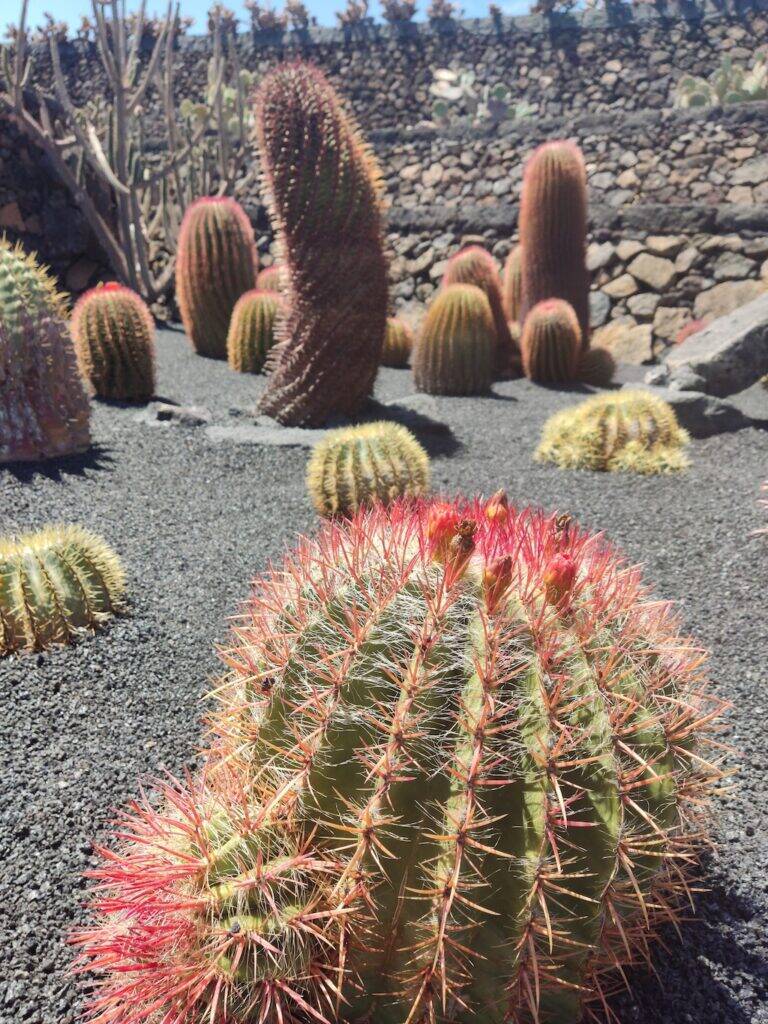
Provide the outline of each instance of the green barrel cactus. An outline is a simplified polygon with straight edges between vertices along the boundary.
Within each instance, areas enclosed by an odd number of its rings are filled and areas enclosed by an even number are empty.
[[[69,642],[79,634],[97,629],[116,612],[122,609],[125,586],[123,569],[117,556],[101,538],[78,526],[51,526],[36,533],[0,539],[0,655],[21,651],[34,651]]]
[[[196,353],[211,358],[226,359],[228,329],[233,309],[241,294],[256,287],[257,257],[252,226],[243,208],[232,197],[203,197],[193,202],[185,212],[180,229],[176,267],[176,297],[185,331]]]
[[[625,471],[646,474],[667,473],[683,469],[689,464],[684,449],[690,439],[687,432],[680,427],[672,407],[658,396],[641,389],[628,389],[593,396],[577,405],[554,414],[545,424],[536,456],[538,461],[552,462],[561,467],[602,471]]]
[[[523,325],[521,341],[522,362],[525,375],[532,380],[543,383],[565,383],[573,381],[577,374],[581,345],[581,335],[578,321],[572,306],[561,300],[551,299],[538,303],[531,311]]]
[[[331,431],[314,449],[307,466],[307,488],[316,511],[322,516],[353,515],[362,507],[377,502],[387,504],[399,497],[417,497],[425,494],[429,485],[429,460],[426,452],[412,434],[403,426],[390,422],[375,422]]]
[[[261,291],[276,292],[280,292],[283,290],[281,269],[279,265],[275,264],[261,270],[258,274],[257,279],[257,289]]]
[[[81,373],[99,398],[130,402],[147,402],[155,393],[154,320],[144,300],[130,289],[115,282],[110,282],[85,292],[74,306],[71,323],[71,331]]]
[[[455,284],[438,292],[428,310],[415,346],[412,359],[415,386],[420,391],[432,394],[459,395],[483,394],[489,391],[494,375],[496,351],[496,331],[488,299],[483,291],[475,285]]]
[[[0,463],[43,460],[83,452],[90,446],[90,406],[80,373],[66,321],[66,305],[52,278],[33,257],[0,237]]]
[[[387,321],[384,343],[381,358],[381,365],[396,368],[407,368],[414,345],[414,336],[410,328],[402,319],[395,317],[390,317]]]
[[[599,1011],[626,965],[644,958],[659,927],[678,918],[699,873],[697,854],[706,844],[706,800],[722,776],[716,735],[723,704],[709,691],[699,646],[680,632],[677,612],[651,595],[641,573],[602,539],[582,531],[566,517],[514,510],[500,494],[487,502],[399,502],[329,524],[260,580],[223,651],[227,674],[216,686],[209,728],[212,744],[201,780],[188,786],[168,786],[132,805],[96,871],[95,923],[80,934],[81,965],[96,969],[91,1020],[151,1020],[238,1024],[287,1021],[465,1024],[574,1024]]]
[[[317,427],[333,416],[354,416],[370,396],[380,360],[387,318],[387,267],[384,255],[380,174],[374,160],[328,81],[318,69],[302,63],[281,65],[264,78],[256,100],[256,130],[269,208],[280,246],[287,310],[273,369],[259,405],[260,411],[287,425]]]
[[[510,367],[516,355],[502,300],[501,283],[498,267],[492,255],[480,245],[471,245],[459,251],[448,260],[442,281],[442,287],[449,287],[454,284],[468,284],[475,285],[485,293],[490,306],[496,333],[496,353],[495,358],[496,376],[502,378],[510,376]]]
[[[267,355],[276,343],[276,329],[278,318],[284,308],[281,296],[276,292],[254,289],[243,294],[237,302],[233,311],[227,338],[227,354],[229,366],[235,371],[245,373],[259,373],[263,371]]]

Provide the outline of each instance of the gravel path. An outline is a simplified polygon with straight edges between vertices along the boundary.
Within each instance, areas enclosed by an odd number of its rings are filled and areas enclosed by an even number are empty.
[[[193,764],[201,695],[218,665],[211,645],[226,636],[227,618],[247,592],[249,579],[315,520],[303,487],[306,449],[211,442],[204,427],[152,426],[137,421],[137,410],[96,404],[93,412],[94,455],[17,472],[0,467],[0,520],[3,532],[35,528],[49,521],[77,521],[98,531],[119,551],[128,569],[131,610],[105,633],[67,649],[0,662],[0,782],[2,879],[0,886],[0,1024],[71,1024],[78,1016],[79,992],[68,976],[67,930],[81,917],[82,872],[90,862],[90,839],[103,836],[113,810],[136,792],[137,778]],[[435,489],[488,494],[504,485],[515,502],[568,510],[589,528],[604,530],[646,569],[662,595],[681,601],[689,629],[712,651],[712,672],[720,691],[735,703],[730,737],[743,767],[735,789],[722,799],[721,846],[709,865],[709,892],[699,897],[699,922],[686,928],[683,945],[671,932],[655,963],[664,988],[643,971],[634,972],[634,997],[616,999],[614,1006],[627,1024],[768,1024],[768,792],[768,633],[765,627],[768,538],[749,535],[764,519],[757,503],[759,483],[768,476],[768,432],[748,430],[693,443],[691,470],[679,477],[649,479],[558,471],[530,459],[545,417],[581,397],[511,381],[485,399],[438,399],[438,411],[453,437],[423,438],[441,453],[432,463]],[[255,401],[264,381],[231,373],[226,366],[193,356],[180,332],[163,331],[159,339],[159,391],[167,399],[209,407],[217,424],[239,422]],[[384,370],[376,394],[384,401],[412,392],[407,371]]]

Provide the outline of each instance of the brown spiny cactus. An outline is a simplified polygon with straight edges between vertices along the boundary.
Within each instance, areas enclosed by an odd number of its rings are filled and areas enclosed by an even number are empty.
[[[466,284],[455,284],[438,292],[428,310],[414,349],[412,361],[416,389],[430,394],[461,395],[483,394],[488,391],[492,382],[496,347],[496,333],[489,303],[486,295],[478,286]]]
[[[522,247],[518,244],[510,252],[504,265],[502,291],[505,312],[508,320],[514,323],[520,320],[522,300]]]
[[[503,305],[500,277],[498,267],[492,255],[480,245],[471,245],[454,254],[448,261],[442,281],[443,288],[459,283],[475,285],[483,291],[488,299],[494,322],[497,340],[495,362],[496,375],[501,378],[508,377],[514,356],[514,347]]]
[[[387,317],[387,271],[383,248],[379,169],[329,83],[318,69],[300,63],[280,66],[264,78],[256,100],[256,131],[269,206],[280,245],[287,311],[274,352],[274,368],[259,410],[287,425],[317,426],[333,415],[355,415],[370,394],[380,361]]]
[[[387,321],[384,345],[382,350],[381,365],[396,368],[407,368],[414,345],[414,336],[410,328],[401,318],[391,317]]]
[[[581,338],[578,321],[572,307],[562,300],[552,299],[538,303],[531,311],[523,325],[521,347],[524,373],[529,379],[542,383],[566,383],[576,379],[581,345]]]
[[[582,351],[579,362],[578,379],[584,383],[594,386],[601,387],[607,386],[613,378],[616,368],[616,363],[612,355],[606,348],[596,347]]]
[[[279,293],[254,289],[243,294],[234,307],[229,329],[227,343],[228,364],[234,371],[245,373],[259,373],[263,371],[268,354],[275,344],[278,319],[283,307],[282,299]]]

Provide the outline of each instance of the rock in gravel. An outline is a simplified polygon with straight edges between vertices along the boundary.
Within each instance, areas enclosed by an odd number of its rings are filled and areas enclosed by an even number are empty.
[[[209,409],[201,406],[180,406],[169,403],[157,401],[149,403],[146,409],[137,415],[136,419],[140,422],[148,423],[152,425],[176,425],[190,427],[195,427],[209,423],[213,417]]]
[[[259,417],[254,424],[214,425],[207,427],[206,437],[214,443],[263,446],[312,448],[327,434],[327,430],[295,427],[285,427],[266,417]]]
[[[695,438],[704,438],[757,425],[756,421],[747,416],[728,401],[700,392],[683,390],[646,384],[630,383],[623,386],[627,388],[644,388],[670,404],[674,410],[679,423]]]
[[[712,395],[725,396],[743,390],[768,371],[768,295],[763,295],[726,316],[719,318],[671,350],[665,357],[672,381],[680,370],[691,371],[705,379],[705,390]]]

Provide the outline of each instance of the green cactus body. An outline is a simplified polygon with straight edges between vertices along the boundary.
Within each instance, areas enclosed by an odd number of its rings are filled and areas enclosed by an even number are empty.
[[[504,265],[502,291],[505,312],[508,320],[514,323],[520,322],[522,302],[522,247],[518,244],[510,252]]]
[[[403,368],[408,366],[409,361],[414,344],[413,333],[407,324],[399,318],[393,317],[387,319],[385,338],[381,358],[381,365],[396,368]]]
[[[307,468],[307,487],[314,506],[320,515],[327,516],[355,514],[362,507],[378,502],[386,504],[399,497],[417,497],[426,493],[429,483],[429,462],[427,454],[412,434],[403,425],[387,422],[379,422],[331,431],[314,449]]]
[[[241,295],[256,286],[257,258],[252,227],[244,210],[234,199],[227,197],[204,197],[193,202],[185,212],[180,231],[176,267],[176,296],[184,328],[194,349],[199,355],[226,360],[228,330],[233,308]]]
[[[154,321],[145,303],[136,293],[117,283],[111,282],[87,291],[76,303],[71,320],[71,331],[81,373],[98,397],[119,401],[146,402],[153,396],[155,389]]]
[[[448,260],[442,282],[443,287],[449,287],[454,284],[470,284],[479,287],[488,299],[494,323],[496,335],[496,353],[495,360],[496,376],[503,378],[508,377],[515,352],[512,339],[503,306],[500,277],[496,262],[490,253],[479,245],[473,245],[461,250]]]
[[[657,396],[643,390],[628,389],[594,396],[576,406],[555,414],[545,424],[536,457],[540,461],[552,462],[561,467],[602,471],[626,471],[647,474],[667,473],[683,469],[689,464],[683,448],[689,441],[688,434],[679,426],[673,408]]]
[[[456,284],[439,291],[428,310],[415,346],[412,361],[415,385],[418,390],[433,394],[460,395],[482,394],[489,390],[493,379],[496,348],[496,333],[489,303],[484,292],[475,285]]]
[[[32,256],[0,238],[0,462],[31,461],[69,455],[86,450],[90,444],[89,420],[90,408],[65,320],[66,311],[63,297],[57,293],[54,281]]]
[[[581,346],[580,328],[574,311],[568,303],[561,300],[552,299],[536,304],[526,319],[522,330],[521,347],[524,373],[530,379],[543,383],[561,383],[573,381],[576,377]]]
[[[105,542],[95,535],[77,526],[53,526],[36,533],[13,538],[0,539],[0,654],[22,651],[40,650],[58,644],[64,644],[80,633],[95,629],[123,606],[124,574],[118,558]]]
[[[581,331],[583,349],[588,347],[590,334],[589,279],[586,266],[587,194],[584,160],[578,147],[571,142],[546,142],[532,154],[525,167],[520,208],[520,241],[522,248],[522,297],[521,320],[523,325],[531,310],[540,302],[555,298],[567,301],[575,311]]]
[[[257,135],[269,206],[280,244],[286,302],[286,317],[273,368],[259,410],[288,425],[319,426],[332,416],[356,414],[370,395],[380,362],[387,317],[387,270],[383,247],[380,174],[373,159],[322,72],[305,64],[279,66],[264,79],[257,98]]]
[[[611,382],[616,370],[616,362],[612,355],[607,349],[599,347],[582,350],[579,361],[578,379],[584,383],[598,387],[605,387]]]
[[[257,289],[261,291],[276,292],[280,292],[283,290],[281,276],[281,269],[279,265],[275,264],[260,271],[257,277]]]
[[[228,333],[227,348],[229,366],[236,371],[244,373],[262,373],[269,350],[275,345],[277,321],[284,306],[279,293],[255,289],[243,294],[234,307]]]

